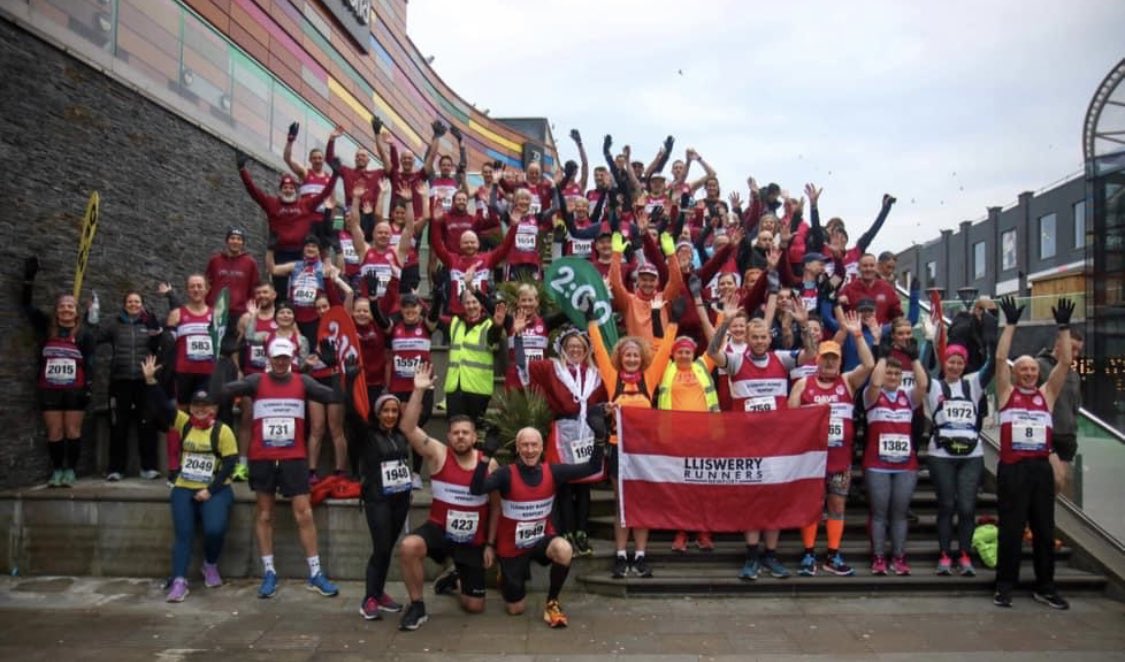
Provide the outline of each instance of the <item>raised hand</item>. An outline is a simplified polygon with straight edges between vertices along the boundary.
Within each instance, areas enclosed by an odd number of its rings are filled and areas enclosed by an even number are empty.
[[[431,123],[431,127],[433,131],[433,135],[436,137],[440,137],[446,133],[447,128],[440,120],[436,119]]]
[[[722,311],[724,318],[729,319],[733,318],[741,309],[738,292],[734,292],[727,295],[723,300],[723,304]]]
[[[1072,315],[1075,309],[1075,304],[1068,298],[1063,297],[1058,299],[1056,306],[1051,309],[1052,314],[1057,324],[1060,329],[1068,329]]]
[[[247,163],[249,159],[248,155],[242,151],[236,148],[235,153],[235,157],[237,168],[240,170],[245,169]]]
[[[731,209],[740,208],[742,200],[740,194],[737,192],[732,192],[728,197],[730,204]]]
[[[670,154],[673,148],[675,140],[673,136],[669,135],[666,138],[663,144],[664,154]]]
[[[771,247],[766,254],[767,264],[770,271],[775,271],[780,261],[783,253],[778,247]]]
[[[1011,296],[1004,296],[999,301],[999,305],[1004,314],[1006,323],[1010,325],[1017,324],[1024,310],[1024,306],[1017,307],[1015,299]]]
[[[823,190],[822,188],[818,189],[813,183],[806,183],[804,190],[806,195],[810,202],[811,206],[817,206],[819,197]]]
[[[143,376],[146,382],[154,381],[157,373],[162,367],[157,362],[156,356],[150,354],[140,364]]]
[[[527,327],[530,321],[530,316],[522,312],[518,312],[513,318],[513,323],[512,330],[514,335],[521,334]]]
[[[371,126],[375,136],[380,136],[383,126],[383,121],[377,116],[373,115],[371,121]]]
[[[884,207],[888,207],[888,208],[897,202],[897,199],[889,194],[884,194],[882,199],[882,203]]]
[[[433,368],[431,364],[425,362],[418,365],[415,370],[414,379],[414,386],[415,390],[428,390],[433,388],[435,382],[433,374]]]
[[[569,133],[570,138],[578,145],[582,145],[582,141],[580,133],[577,129],[571,129]]]
[[[910,337],[904,346],[899,348],[907,357],[911,361],[917,360],[920,355],[920,349],[915,338]],[[904,370],[907,368],[904,365]]]
[[[755,178],[752,176],[747,177],[747,184],[752,196],[758,195],[760,189],[759,188]]]
[[[163,296],[167,294],[173,290],[172,286],[167,282],[159,282],[156,289],[157,293]]]
[[[341,137],[345,132],[343,125],[336,125],[329,135],[330,138],[333,139]]]
[[[330,338],[323,338],[318,344],[317,351],[317,355],[321,362],[327,367],[331,367],[335,365],[337,360],[337,356],[335,343]]]
[[[691,295],[694,300],[700,300],[702,296],[703,284],[698,274],[692,273],[688,280],[688,288]]]
[[[501,301],[496,304],[492,323],[498,326],[503,325],[505,319],[507,315],[507,303]]]
[[[289,125],[288,129],[287,142],[293,142],[298,137],[299,131],[299,122],[293,122]]]
[[[658,311],[664,307],[665,303],[664,297],[662,292],[657,292],[654,296],[650,303],[651,307],[653,311]]]
[[[613,140],[611,135],[607,134],[604,138],[603,145],[603,151],[608,151],[612,149]]]
[[[854,336],[860,335],[862,331],[862,326],[859,315],[854,311],[848,311],[844,313],[844,317],[842,324],[847,330],[850,333]]]

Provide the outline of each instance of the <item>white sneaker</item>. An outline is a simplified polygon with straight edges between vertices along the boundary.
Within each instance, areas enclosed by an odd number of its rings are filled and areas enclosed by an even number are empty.
[[[108,482],[117,482],[123,480],[123,475],[118,472],[110,472],[105,479]]]
[[[161,475],[158,471],[150,469],[151,470],[143,470],[139,473],[141,478],[147,480],[153,480],[157,479],[161,477]]]

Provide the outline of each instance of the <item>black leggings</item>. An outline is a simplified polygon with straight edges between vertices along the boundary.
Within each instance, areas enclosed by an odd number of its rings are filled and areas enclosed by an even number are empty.
[[[128,453],[128,435],[131,427],[137,427],[137,442],[141,470],[157,470],[157,432],[155,424],[149,413],[144,380],[115,380],[110,382],[109,389],[111,408],[111,429],[108,473],[126,473]]]
[[[446,393],[446,401],[447,415],[451,418],[458,415],[466,415],[474,419],[479,429],[483,421],[488,405],[491,399],[491,394],[483,395],[456,390]]]
[[[557,524],[560,534],[588,530],[591,496],[591,489],[589,484],[566,483],[558,485],[556,503]]]
[[[364,499],[364,510],[372,541],[373,550],[366,567],[366,598],[373,598],[377,600],[383,595],[389,567],[395,544],[403,528],[410,506],[411,492],[407,491],[376,500],[372,499]]]

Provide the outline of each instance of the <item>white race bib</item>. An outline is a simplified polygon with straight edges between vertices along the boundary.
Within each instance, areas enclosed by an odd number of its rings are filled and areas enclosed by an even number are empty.
[[[885,433],[880,435],[879,440],[878,454],[880,459],[886,462],[895,463],[900,463],[905,462],[910,458],[911,446],[909,435],[903,434],[897,434]]]
[[[946,422],[955,425],[974,425],[976,420],[976,412],[973,404],[966,401],[945,401],[942,406]]]
[[[250,356],[249,360],[250,364],[256,367],[265,367],[267,363],[267,358],[264,344],[260,344],[256,345],[250,345]]]
[[[744,401],[744,411],[749,412],[759,412],[772,411],[776,409],[776,401],[774,397],[766,396],[759,396],[750,398]]]
[[[583,256],[581,257],[589,256],[592,252],[592,240],[576,240],[572,240],[572,254],[576,256]]]
[[[529,212],[532,214],[537,214],[541,212],[542,206],[541,200],[538,195],[533,193],[531,196],[531,201],[529,205]]]
[[[188,360],[197,361],[208,361],[214,358],[212,339],[209,335],[190,335],[185,338],[186,352],[186,356]]]
[[[817,307],[818,298],[815,296],[808,297],[802,296],[801,299],[802,302],[806,311],[809,312],[815,311]]]
[[[272,448],[286,448],[295,445],[295,419],[291,417],[270,417],[262,419],[262,439],[265,446]]]
[[[49,358],[46,362],[45,369],[46,379],[49,383],[57,385],[71,385],[75,383],[77,375],[77,364],[76,360],[67,358]]]
[[[381,462],[382,492],[385,494],[390,494],[402,492],[411,489],[412,486],[410,469],[402,459],[396,460],[389,460]]]
[[[317,287],[307,286],[299,286],[294,288],[294,292],[293,296],[295,304],[302,306],[312,306],[315,302],[317,291]]]
[[[413,378],[417,368],[421,362],[421,358],[416,356],[408,358],[396,355],[393,358],[393,368],[395,376],[402,378]]]
[[[527,548],[532,547],[545,536],[547,519],[540,519],[529,521],[517,521],[515,531],[515,542],[517,547],[522,548]]]
[[[450,509],[447,513],[445,529],[447,539],[457,543],[470,543],[474,538],[479,527],[480,513],[473,511],[461,511]]]
[[[360,261],[355,249],[353,241],[350,239],[341,239],[340,244],[345,263],[350,264],[358,264]]]
[[[449,211],[452,207],[452,200],[453,200],[452,196],[442,196],[441,201],[441,205],[444,211]]]
[[[1047,428],[1044,424],[1032,422],[1013,422],[1012,427],[1012,446],[1014,450],[1021,451],[1040,452],[1045,450],[1047,441]]]
[[[583,463],[588,462],[594,450],[594,440],[591,435],[569,440],[571,455],[574,463]]]
[[[829,419],[828,430],[828,447],[833,448],[843,447],[844,443],[844,420],[839,418],[834,417]]]
[[[517,250],[524,251],[534,251],[536,248],[537,232],[531,228],[520,227],[516,234],[515,241],[515,246]]]
[[[218,457],[211,453],[188,452],[183,455],[181,462],[180,476],[187,481],[202,483],[210,483],[213,478]]]

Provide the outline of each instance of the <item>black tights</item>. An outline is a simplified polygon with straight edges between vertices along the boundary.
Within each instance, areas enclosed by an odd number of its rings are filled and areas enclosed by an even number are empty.
[[[372,541],[373,550],[366,567],[366,597],[378,599],[383,595],[389,567],[395,544],[404,525],[410,506],[410,492],[407,491],[376,500],[364,499],[364,510]]]
[[[556,502],[557,524],[560,533],[574,533],[578,531],[587,531],[589,522],[591,495],[591,489],[589,484],[563,484],[558,486]]]

